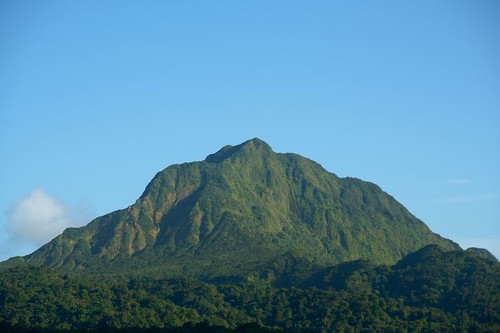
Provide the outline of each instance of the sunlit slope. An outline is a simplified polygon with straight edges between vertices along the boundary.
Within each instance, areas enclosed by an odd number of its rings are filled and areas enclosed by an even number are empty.
[[[39,263],[65,271],[120,272],[159,271],[173,275],[181,273],[199,276],[225,276],[250,274],[272,266],[276,271],[284,270],[290,259],[303,261],[317,267],[363,258],[378,263],[394,263],[405,255],[429,244],[437,244],[446,249],[458,249],[457,245],[432,232],[424,223],[416,218],[391,196],[381,190],[377,185],[352,178],[340,178],[322,168],[319,164],[295,154],[280,154],[273,152],[269,145],[257,138],[236,146],[226,146],[203,161],[170,166],[156,175],[136,203],[125,209],[97,218],[84,227],[67,229],[58,237],[24,259],[30,263]]]

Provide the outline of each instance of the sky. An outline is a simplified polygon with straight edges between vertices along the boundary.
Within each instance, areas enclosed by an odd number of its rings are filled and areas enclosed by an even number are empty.
[[[96,217],[132,205],[155,174],[171,164],[201,160],[227,144],[235,145],[257,136],[278,152],[294,152],[314,160],[331,172],[376,183],[439,234],[457,242],[463,247],[485,247],[500,259],[500,1],[429,0],[417,1],[100,1],[52,1],[0,0],[0,260],[30,253],[70,226],[82,226]]]

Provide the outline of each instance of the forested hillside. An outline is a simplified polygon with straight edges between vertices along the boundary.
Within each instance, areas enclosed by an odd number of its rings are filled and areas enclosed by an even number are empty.
[[[378,266],[365,261],[359,261],[334,266],[312,276],[299,286],[281,288],[262,280],[218,284],[187,278],[160,279],[143,277],[126,281],[113,278],[94,278],[63,275],[43,266],[32,266],[12,268],[2,272],[0,276],[0,320],[11,325],[64,329],[115,328],[169,328],[186,326],[235,328],[244,324],[253,323],[261,327],[278,328],[293,332],[312,331],[316,332],[353,331],[380,331],[389,332],[416,331],[435,332],[454,331],[497,332],[500,328],[500,265],[495,261],[481,258],[474,254],[463,251],[444,252],[433,245],[407,256],[394,266]]]
[[[340,178],[324,169],[319,164],[298,155],[275,153],[264,141],[254,139],[237,146],[227,146],[202,161],[170,166],[156,175],[136,202],[127,208],[99,217],[82,228],[70,228],[30,255],[14,258],[0,264],[0,321],[5,331],[33,329],[69,330],[188,331],[251,332],[282,329],[291,332],[377,331],[382,332],[437,332],[450,331],[493,332],[500,330],[499,263],[487,250],[473,249],[464,252],[457,244],[434,233],[392,197],[374,184],[353,178]]]

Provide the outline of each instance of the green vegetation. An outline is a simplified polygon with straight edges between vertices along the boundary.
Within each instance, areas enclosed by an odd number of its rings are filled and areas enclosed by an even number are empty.
[[[277,154],[264,142],[254,139],[237,146],[226,146],[203,161],[170,166],[156,175],[133,205],[98,218],[82,228],[70,228],[31,255],[14,258],[0,264],[0,329],[4,332],[47,331],[202,332],[335,332],[375,331],[386,332],[500,332],[499,263],[489,252],[479,249],[461,250],[458,245],[432,232],[393,198],[374,184],[351,178],[340,178],[324,170],[319,164],[294,154]]]
[[[419,331],[432,332],[497,332],[500,328],[500,264],[463,251],[444,252],[437,247],[431,246],[409,255],[394,266],[377,266],[365,261],[358,261],[334,266],[312,276],[299,286],[279,288],[263,280],[247,282],[214,284],[188,278],[159,279],[144,277],[127,280],[100,277],[96,278],[63,275],[43,266],[21,266],[3,271],[0,275],[0,321],[26,328],[33,327],[59,329],[137,328],[141,329],[187,327],[209,327],[221,331],[252,323],[257,327],[279,328],[292,332],[379,331],[390,332]]]
[[[315,162],[294,154],[277,154],[263,141],[253,139],[235,147],[227,146],[203,161],[170,166],[155,176],[136,203],[124,210],[116,211],[96,219],[85,227],[69,229],[34,253],[21,259],[28,263],[46,265],[59,271],[83,274],[99,273],[134,276],[145,274],[164,277],[191,276],[208,280],[241,276],[251,280],[266,270],[269,279],[282,279],[284,283],[300,280],[304,272],[295,272],[292,266],[308,267],[307,272],[347,261],[367,259],[380,264],[393,264],[407,254],[430,244],[437,244],[449,250],[458,249],[458,245],[431,232],[424,223],[413,216],[400,204],[374,184],[351,178],[340,178],[328,172]]]

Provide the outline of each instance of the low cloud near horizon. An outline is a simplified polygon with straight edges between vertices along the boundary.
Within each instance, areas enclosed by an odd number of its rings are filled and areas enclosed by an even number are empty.
[[[13,204],[6,212],[7,218],[7,223],[5,230],[11,243],[22,243],[28,245],[40,246],[48,242],[61,233],[65,228],[79,226],[89,222],[87,213],[81,208],[76,209],[68,206],[62,202],[46,193],[41,189],[36,189],[18,202]]]

